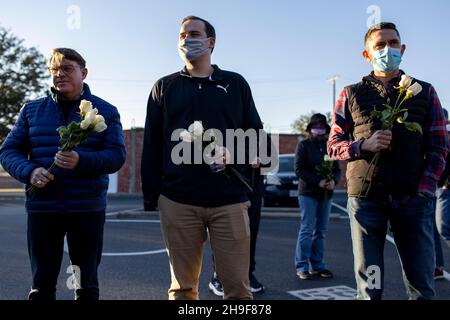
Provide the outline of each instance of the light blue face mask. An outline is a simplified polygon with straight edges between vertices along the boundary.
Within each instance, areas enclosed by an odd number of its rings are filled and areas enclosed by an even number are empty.
[[[402,61],[402,54],[400,49],[392,48],[387,46],[383,49],[379,50],[374,54],[372,63],[374,68],[376,71],[388,73],[398,69]]]

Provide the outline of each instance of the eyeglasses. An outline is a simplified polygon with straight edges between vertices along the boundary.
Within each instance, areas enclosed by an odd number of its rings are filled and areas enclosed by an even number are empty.
[[[47,67],[49,71],[52,76],[56,76],[57,74],[62,72],[63,73],[66,75],[69,75],[73,73],[75,69],[75,66],[71,65],[62,65],[58,68]]]

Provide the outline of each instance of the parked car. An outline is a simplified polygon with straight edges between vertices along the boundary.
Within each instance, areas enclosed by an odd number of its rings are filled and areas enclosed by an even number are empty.
[[[283,155],[279,155],[279,163],[278,170],[272,172],[267,175],[264,180],[264,189],[263,204],[265,207],[286,205],[291,206],[298,206],[298,188],[299,180],[295,173],[294,168],[295,154],[287,154]]]

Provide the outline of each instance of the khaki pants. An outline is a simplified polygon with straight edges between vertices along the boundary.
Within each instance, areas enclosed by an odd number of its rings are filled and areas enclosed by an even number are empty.
[[[158,202],[160,213],[162,230],[170,261],[171,277],[171,285],[168,292],[170,300],[199,300],[199,279],[201,270],[204,244],[209,233],[211,247],[214,255],[216,272],[224,288],[224,299],[252,299],[249,283],[249,263],[250,237],[249,220],[247,211],[250,206],[250,202],[236,204],[213,208],[196,207],[175,202],[161,195]]]

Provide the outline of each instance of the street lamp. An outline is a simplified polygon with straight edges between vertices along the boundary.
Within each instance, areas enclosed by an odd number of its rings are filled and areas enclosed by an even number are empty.
[[[330,79],[329,78],[328,82],[332,83],[333,87],[333,102],[332,111],[335,107],[336,103],[336,83],[340,78],[340,76],[339,75],[335,75]]]

